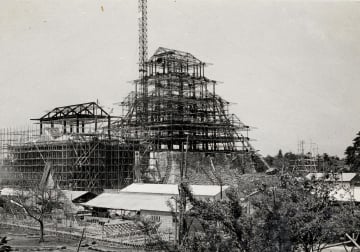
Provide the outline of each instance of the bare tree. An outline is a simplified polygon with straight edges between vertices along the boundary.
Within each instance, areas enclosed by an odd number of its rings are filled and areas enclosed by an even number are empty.
[[[60,198],[62,197],[61,191],[56,189],[48,189],[44,187],[37,186],[33,186],[25,190],[17,191],[9,198],[9,203],[17,206],[18,211],[22,211],[28,216],[32,218],[38,222],[40,230],[40,235],[39,242],[44,242],[44,223],[45,217],[51,214],[53,210],[58,209],[62,209],[63,205]]]
[[[44,222],[45,218],[51,214],[55,209],[63,209],[64,203],[66,201],[62,200],[64,196],[61,191],[62,190],[57,189],[51,175],[51,163],[46,163],[46,164],[43,176],[39,184],[29,184],[24,181],[19,189],[14,190],[12,194],[8,196],[8,202],[18,213],[22,212],[33,219],[39,224],[40,232],[40,237],[39,242],[44,242]]]

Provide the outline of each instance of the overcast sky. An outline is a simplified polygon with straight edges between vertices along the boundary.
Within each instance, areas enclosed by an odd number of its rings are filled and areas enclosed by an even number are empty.
[[[235,103],[231,109],[242,121],[258,128],[249,135],[255,139],[254,145],[263,155],[276,154],[279,149],[296,152],[298,140],[306,140],[306,151],[311,141],[318,144],[320,153],[325,152],[342,156],[344,151],[360,129],[360,70],[360,3],[345,1],[265,1],[215,0],[148,0],[148,22],[149,56],[160,46],[187,51],[203,61],[213,63],[205,72],[208,77],[220,81],[216,91],[224,98]],[[0,11],[0,127],[14,127],[31,123],[28,119],[39,117],[54,107],[98,100],[107,108],[122,100],[134,87],[128,82],[138,77],[137,67],[138,55],[137,0],[2,0]]]

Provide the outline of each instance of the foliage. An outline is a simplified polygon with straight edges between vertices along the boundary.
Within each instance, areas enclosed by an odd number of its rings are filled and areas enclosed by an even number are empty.
[[[348,146],[345,151],[345,163],[350,166],[350,170],[354,172],[360,172],[360,131],[359,131],[353,141],[353,145],[352,146]]]
[[[11,246],[7,245],[8,241],[7,237],[0,237],[0,252],[5,252],[12,251],[12,250]]]
[[[268,164],[268,165],[272,167],[274,163],[275,158],[269,155],[268,155],[264,158],[265,160]]]
[[[263,237],[264,251],[293,251],[298,248],[306,252],[311,251],[321,251],[322,247],[329,242],[332,242],[345,234],[345,232],[351,232],[359,223],[359,216],[354,216],[351,205],[338,205],[333,203],[331,195],[334,185],[322,183],[319,184],[312,181],[302,181],[287,175],[282,177],[279,186],[264,191],[254,199],[253,203],[256,208],[255,216],[259,223],[263,223],[258,229],[258,236]]]
[[[281,150],[279,150],[278,154],[274,156],[267,155],[265,159],[271,167],[277,168],[283,172],[293,172],[293,165],[297,162],[295,161],[301,158],[300,155],[292,153],[293,152],[288,152],[283,155]],[[331,156],[325,152],[324,154],[315,156],[315,159],[318,171],[325,172],[342,172],[344,162],[339,157],[335,156]],[[306,156],[311,156],[311,153],[307,153]]]
[[[186,214],[189,223],[191,221],[196,223],[198,227],[194,229],[192,234],[188,234],[183,243],[184,247],[193,251],[251,251],[253,239],[252,218],[245,215],[242,209],[240,199],[234,190],[230,190],[227,194],[227,200],[207,201],[199,200],[193,197],[188,187],[184,187],[184,190],[189,201],[192,206],[191,210]]]
[[[6,205],[6,200],[2,197],[0,195],[0,208],[4,208]]]
[[[319,163],[319,169],[323,172],[329,172],[327,173],[336,172],[342,172],[344,167],[343,166],[344,163],[342,159],[341,161],[340,158],[336,156],[331,156],[326,153],[323,153],[323,155],[319,157],[323,164]]]
[[[148,238],[146,241],[145,246],[146,248],[151,250],[152,251],[177,251],[172,242],[167,241],[163,240],[163,236],[162,238],[161,233],[159,230],[160,223],[155,221],[138,216],[137,215],[134,220],[142,231]]]
[[[296,178],[286,174],[282,176],[276,185],[261,185],[257,190],[244,197],[240,192],[233,188],[226,193],[226,199],[209,201],[201,200],[194,197],[186,183],[181,184],[187,204],[191,205],[191,209],[186,211],[184,219],[186,223],[183,229],[178,231],[183,235],[179,238],[178,251],[214,251],[271,252],[294,251],[299,250],[307,252],[314,251],[320,251],[328,243],[336,242],[347,233],[355,232],[360,223],[360,219],[353,204],[335,204],[331,195],[334,188],[333,184],[305,180],[301,178]],[[245,207],[251,205],[250,211]]]

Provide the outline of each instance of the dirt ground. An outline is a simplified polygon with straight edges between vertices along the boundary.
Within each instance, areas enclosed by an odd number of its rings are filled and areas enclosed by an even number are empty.
[[[62,240],[56,237],[47,236],[45,232],[45,243],[38,243],[39,237],[38,231],[34,231],[16,228],[11,228],[11,229],[0,226],[0,237],[6,236],[10,240],[8,244],[12,247],[14,251],[28,252],[31,251],[42,251],[65,252],[72,252],[77,251],[78,241],[70,240]],[[117,249],[89,244],[87,243],[86,239],[82,242],[82,246],[86,246],[80,248],[80,252],[103,251],[101,252],[130,251],[139,251],[135,249]]]
[[[11,229],[3,227],[0,227],[0,235],[5,236],[10,240],[8,244],[15,250],[20,251],[61,251],[65,252],[76,251],[77,245],[75,241],[61,241],[55,237],[45,236],[45,243],[38,243],[39,238],[39,234],[35,231],[16,229]],[[80,251],[89,251],[88,249]]]

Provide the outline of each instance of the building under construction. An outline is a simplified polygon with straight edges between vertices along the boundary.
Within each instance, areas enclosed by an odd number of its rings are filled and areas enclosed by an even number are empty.
[[[133,181],[133,168],[136,145],[130,145],[111,138],[110,131],[111,116],[94,102],[55,108],[39,119],[33,119],[39,122],[37,129],[13,130],[9,129],[1,131],[1,163],[0,176],[2,184],[14,184],[25,185],[39,182],[44,172],[47,163],[51,168],[51,174],[57,185],[64,189],[100,191],[104,188],[121,188]]]
[[[232,152],[248,148],[248,138],[240,132],[247,132],[250,128],[244,124],[233,114],[229,114],[228,107],[229,103],[215,93],[217,82],[209,79],[205,76],[205,68],[207,64],[194,57],[192,54],[163,48],[159,48],[155,53],[145,64],[145,73],[143,78],[134,81],[135,89],[122,103],[124,115],[114,126],[114,130],[118,129],[123,137],[127,139],[144,139],[149,140],[156,151],[169,150],[169,151],[180,150],[182,145],[189,151],[218,152]]]
[[[3,181],[36,181],[41,178],[46,162],[51,164],[53,177],[60,187],[76,190],[101,190],[105,188],[121,188],[135,180],[168,183],[175,183],[184,164],[184,151],[192,161],[197,158],[204,164],[204,158],[210,155],[215,160],[220,155],[230,155],[231,160],[241,158],[240,166],[253,166],[257,157],[255,151],[249,143],[248,132],[250,128],[243,123],[233,114],[229,114],[229,103],[216,93],[216,81],[208,79],[205,75],[206,63],[196,58],[192,54],[160,47],[151,58],[144,63],[145,69],[143,76],[134,82],[135,90],[128,95],[122,103],[123,115],[118,117],[112,117],[95,102],[55,108],[37,120],[37,130],[4,130],[1,135],[2,165],[1,169]],[[195,165],[200,163],[190,162],[188,169],[196,169]],[[206,169],[212,169],[209,164]]]
[[[248,134],[250,127],[241,122],[236,115],[229,113],[229,102],[216,94],[217,82],[205,77],[205,69],[208,64],[198,59],[189,53],[160,47],[149,60],[145,61],[140,79],[134,81],[135,90],[129,94],[121,104],[124,113],[121,119],[112,124],[112,132],[127,140],[138,141],[150,147],[145,149],[148,153],[140,153],[142,157],[148,155],[150,162],[146,162],[149,173],[154,178],[165,183],[177,181],[174,176],[169,180],[170,173],[177,173],[173,170],[179,170],[184,163],[180,157],[182,152],[187,152],[189,157],[194,155],[203,159],[210,154],[216,159],[217,155],[229,154],[233,160],[240,157],[244,166],[254,166],[254,159],[260,160],[249,142]]]
[[[160,47],[151,58],[147,58],[147,0],[139,0],[139,79],[134,81],[134,91],[129,94],[121,104],[124,113],[117,117],[110,116],[99,104],[93,102],[60,107],[55,108],[40,118],[35,119],[38,126],[35,130],[3,130],[0,135],[1,147],[0,183],[9,183],[36,182],[41,179],[46,167],[50,167],[51,173],[57,185],[65,189],[100,191],[106,188],[119,189],[134,181],[141,182],[176,183],[179,178],[188,177],[195,178],[200,174],[206,174],[205,179],[221,176],[224,172],[216,171],[216,167],[229,167],[241,172],[254,171],[256,162],[268,168],[267,164],[250,144],[248,134],[250,127],[241,122],[236,115],[229,113],[229,102],[216,94],[217,82],[205,77],[205,69],[208,64],[189,53]],[[206,183],[200,175],[198,183]]]

